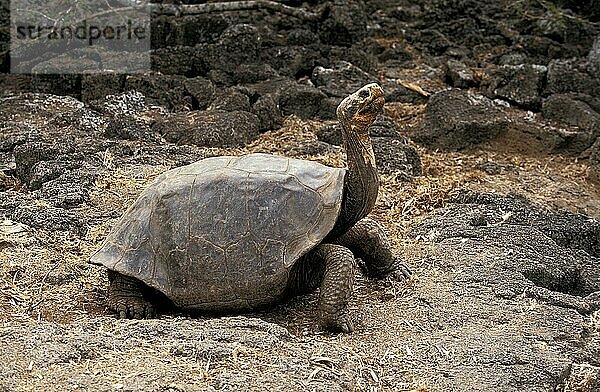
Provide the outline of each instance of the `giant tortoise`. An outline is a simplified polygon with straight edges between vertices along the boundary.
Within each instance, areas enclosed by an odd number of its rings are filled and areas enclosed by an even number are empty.
[[[353,285],[355,263],[354,256],[361,258],[368,275],[379,278],[391,275],[401,280],[410,276],[410,271],[392,253],[389,242],[381,226],[367,216],[375,204],[379,183],[368,129],[384,106],[383,90],[376,84],[368,84],[344,99],[336,110],[343,129],[348,169],[329,167],[315,162],[264,154],[212,157],[168,171],[161,175],[144,191],[116,225],[90,261],[108,268],[109,286],[109,307],[122,318],[153,317],[158,296],[165,297],[180,309],[213,312],[231,312],[252,310],[275,304],[290,296],[311,292],[320,286],[320,316],[322,325],[349,333],[354,327],[347,308]]]

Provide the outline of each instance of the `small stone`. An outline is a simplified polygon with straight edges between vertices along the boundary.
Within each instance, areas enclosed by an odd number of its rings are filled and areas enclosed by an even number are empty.
[[[449,81],[453,87],[461,88],[465,88],[473,86],[476,84],[474,76],[471,70],[462,62],[455,60],[450,59],[446,64],[446,76]]]

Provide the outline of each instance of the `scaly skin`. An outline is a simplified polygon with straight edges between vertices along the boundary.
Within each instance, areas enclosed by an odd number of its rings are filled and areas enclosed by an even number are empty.
[[[371,218],[363,218],[344,234],[334,241],[335,243],[346,247],[352,251],[354,255],[362,260],[368,276],[375,278],[382,278],[388,276],[400,281],[409,278],[411,273],[407,266],[401,262],[393,255],[390,243],[385,232],[380,224]]]
[[[108,276],[110,283],[109,289],[108,304],[109,308],[115,312],[120,319],[133,318],[137,319],[150,318],[154,317],[155,312],[154,305],[149,301],[145,299],[144,293],[145,285],[137,279],[129,277],[114,271],[108,270]]]

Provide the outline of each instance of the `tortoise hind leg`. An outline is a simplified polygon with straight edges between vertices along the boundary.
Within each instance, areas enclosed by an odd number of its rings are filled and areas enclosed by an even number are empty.
[[[364,262],[364,266],[369,276],[377,278],[381,278],[389,276],[397,280],[404,280],[410,278],[411,272],[408,267],[393,255],[390,243],[385,232],[379,223],[372,219],[368,218],[363,218],[344,234],[334,241],[336,243],[348,247],[354,254]]]
[[[303,257],[296,265],[292,275],[292,279],[288,288],[289,293],[295,295],[308,293],[320,286],[319,306],[320,310],[320,321],[323,327],[348,333],[354,331],[354,326],[348,311],[348,303],[352,293],[354,277],[354,256],[350,250],[340,245],[330,244],[320,244]]]
[[[155,311],[153,304],[144,298],[145,285],[139,280],[119,273],[114,271],[108,270],[108,277],[110,282],[108,300],[108,304],[110,309],[116,312],[119,319],[132,318],[139,319],[146,318],[153,318]]]

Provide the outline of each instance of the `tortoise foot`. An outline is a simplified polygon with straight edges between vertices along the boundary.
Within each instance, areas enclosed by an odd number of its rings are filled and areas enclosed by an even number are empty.
[[[118,318],[123,319],[130,318],[141,319],[154,317],[155,313],[154,305],[143,296],[144,285],[137,279],[123,275],[114,271],[108,270],[108,277],[110,282],[108,300],[108,307],[116,313]]]
[[[153,304],[141,297],[135,296],[130,296],[122,295],[124,296],[114,295],[109,298],[109,306],[117,315],[118,319],[141,319],[154,317],[155,311]]]
[[[352,333],[354,330],[354,324],[352,318],[347,314],[336,316],[322,317],[321,322],[321,328],[334,332]]]
[[[396,259],[391,270],[385,277],[389,278],[394,281],[401,282],[409,279],[412,277],[412,273],[408,266],[404,263]]]

